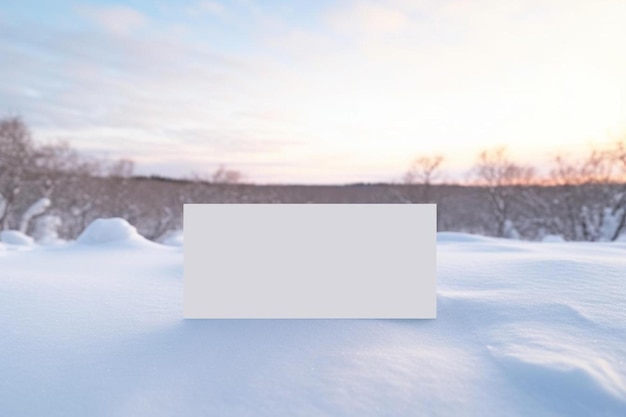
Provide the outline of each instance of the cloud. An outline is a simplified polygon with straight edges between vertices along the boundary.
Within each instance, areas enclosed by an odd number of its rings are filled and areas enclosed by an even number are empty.
[[[68,138],[81,147],[95,149],[111,148],[149,164],[165,166],[168,159],[179,158],[182,171],[192,164],[227,162],[260,167],[270,164],[300,171],[301,176],[314,175],[316,166],[327,175],[354,175],[367,171],[402,170],[413,153],[458,150],[471,160],[477,148],[497,144],[518,145],[536,150],[548,142],[582,141],[625,117],[619,98],[626,95],[624,54],[615,53],[626,36],[626,8],[611,0],[599,0],[598,4],[527,1],[466,0],[432,1],[390,0],[333,3],[323,7],[312,1],[306,14],[289,5],[270,2],[251,4],[241,0],[227,3],[205,3],[205,14],[225,14],[225,18],[211,19],[189,16],[185,8],[170,7],[159,16],[120,6],[79,7],[79,15],[101,23],[78,32],[72,25],[0,26],[0,60],[12,64],[0,67],[0,111],[19,112],[44,136]]]
[[[285,140],[272,133],[265,133],[265,116],[251,105],[240,102],[249,90],[247,81],[253,79],[262,66],[248,60],[217,53],[208,45],[156,33],[149,37],[128,36],[123,38],[108,32],[85,32],[78,36],[72,31],[47,27],[6,26],[0,29],[0,57],[11,61],[13,65],[0,67],[0,111],[18,112],[24,116],[42,139],[65,138],[84,149],[106,146],[133,157],[148,153],[155,153],[166,159],[172,147],[189,145],[187,156],[202,155],[220,158],[233,153],[259,152],[285,145]],[[232,116],[247,112],[255,117]],[[241,125],[234,133],[233,126]]]
[[[127,6],[121,5],[109,5],[105,6],[87,5],[82,5],[78,7],[78,12],[89,19],[106,32],[112,35],[121,36],[129,35],[145,26],[148,22],[148,18],[143,14],[137,10]]]

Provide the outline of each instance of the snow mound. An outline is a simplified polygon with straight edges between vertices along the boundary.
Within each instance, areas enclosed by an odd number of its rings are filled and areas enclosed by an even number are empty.
[[[0,241],[7,244],[19,246],[30,246],[34,245],[34,240],[29,236],[19,231],[13,230],[5,230],[0,233]]]
[[[77,239],[77,243],[90,245],[135,240],[142,237],[138,233],[135,227],[130,224],[125,220],[121,218],[101,218],[93,221],[81,234]]]

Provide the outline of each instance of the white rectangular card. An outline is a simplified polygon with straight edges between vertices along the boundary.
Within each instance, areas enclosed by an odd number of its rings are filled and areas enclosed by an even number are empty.
[[[184,210],[184,318],[436,318],[436,205],[430,204],[185,204]]]

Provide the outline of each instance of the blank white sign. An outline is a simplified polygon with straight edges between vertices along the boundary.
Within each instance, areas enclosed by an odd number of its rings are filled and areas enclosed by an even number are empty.
[[[184,212],[184,318],[436,318],[436,205],[430,204],[185,204]]]

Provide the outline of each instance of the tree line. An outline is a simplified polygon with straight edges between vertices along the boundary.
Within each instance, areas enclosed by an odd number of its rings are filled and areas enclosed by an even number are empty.
[[[73,239],[93,220],[100,217],[123,217],[149,239],[158,240],[171,231],[182,228],[182,204],[190,203],[438,203],[438,230],[469,232],[501,237],[540,240],[552,234],[567,240],[584,241],[615,240],[626,233],[626,147],[623,141],[592,150],[579,160],[557,156],[547,171],[540,172],[536,167],[515,162],[503,147],[480,152],[466,178],[453,184],[445,180],[445,159],[443,155],[421,156],[415,159],[400,180],[392,183],[331,186],[256,185],[243,183],[245,177],[241,172],[222,165],[210,175],[195,173],[185,179],[137,176],[133,161],[126,159],[112,160],[90,156],[79,152],[63,141],[45,144],[37,144],[24,121],[17,117],[0,118],[0,228],[18,230],[40,240]]]
[[[63,238],[72,240],[93,220],[100,217],[122,217],[137,226],[141,233],[152,239],[157,239],[169,230],[182,227],[182,203],[202,197],[180,185],[210,182],[215,184],[238,183],[244,178],[241,174],[222,165],[212,175],[204,176],[195,173],[189,181],[177,182],[162,178],[144,178],[134,175],[135,163],[129,159],[113,160],[91,156],[79,152],[64,141],[42,144],[36,142],[24,121],[18,117],[0,118],[0,230],[16,230],[31,235],[39,240]]]
[[[534,166],[518,163],[511,159],[503,147],[483,151],[479,154],[463,185],[479,188],[487,202],[484,213],[484,233],[499,237],[539,239],[548,235],[558,235],[565,240],[584,241],[616,241],[626,230],[626,144],[619,140],[609,145],[592,149],[584,156],[577,158],[568,158],[562,155],[556,156],[548,170],[542,173]],[[445,202],[446,195],[433,195],[433,180],[440,176],[443,156],[418,157],[404,176],[404,183],[416,186],[406,198],[411,202]]]

